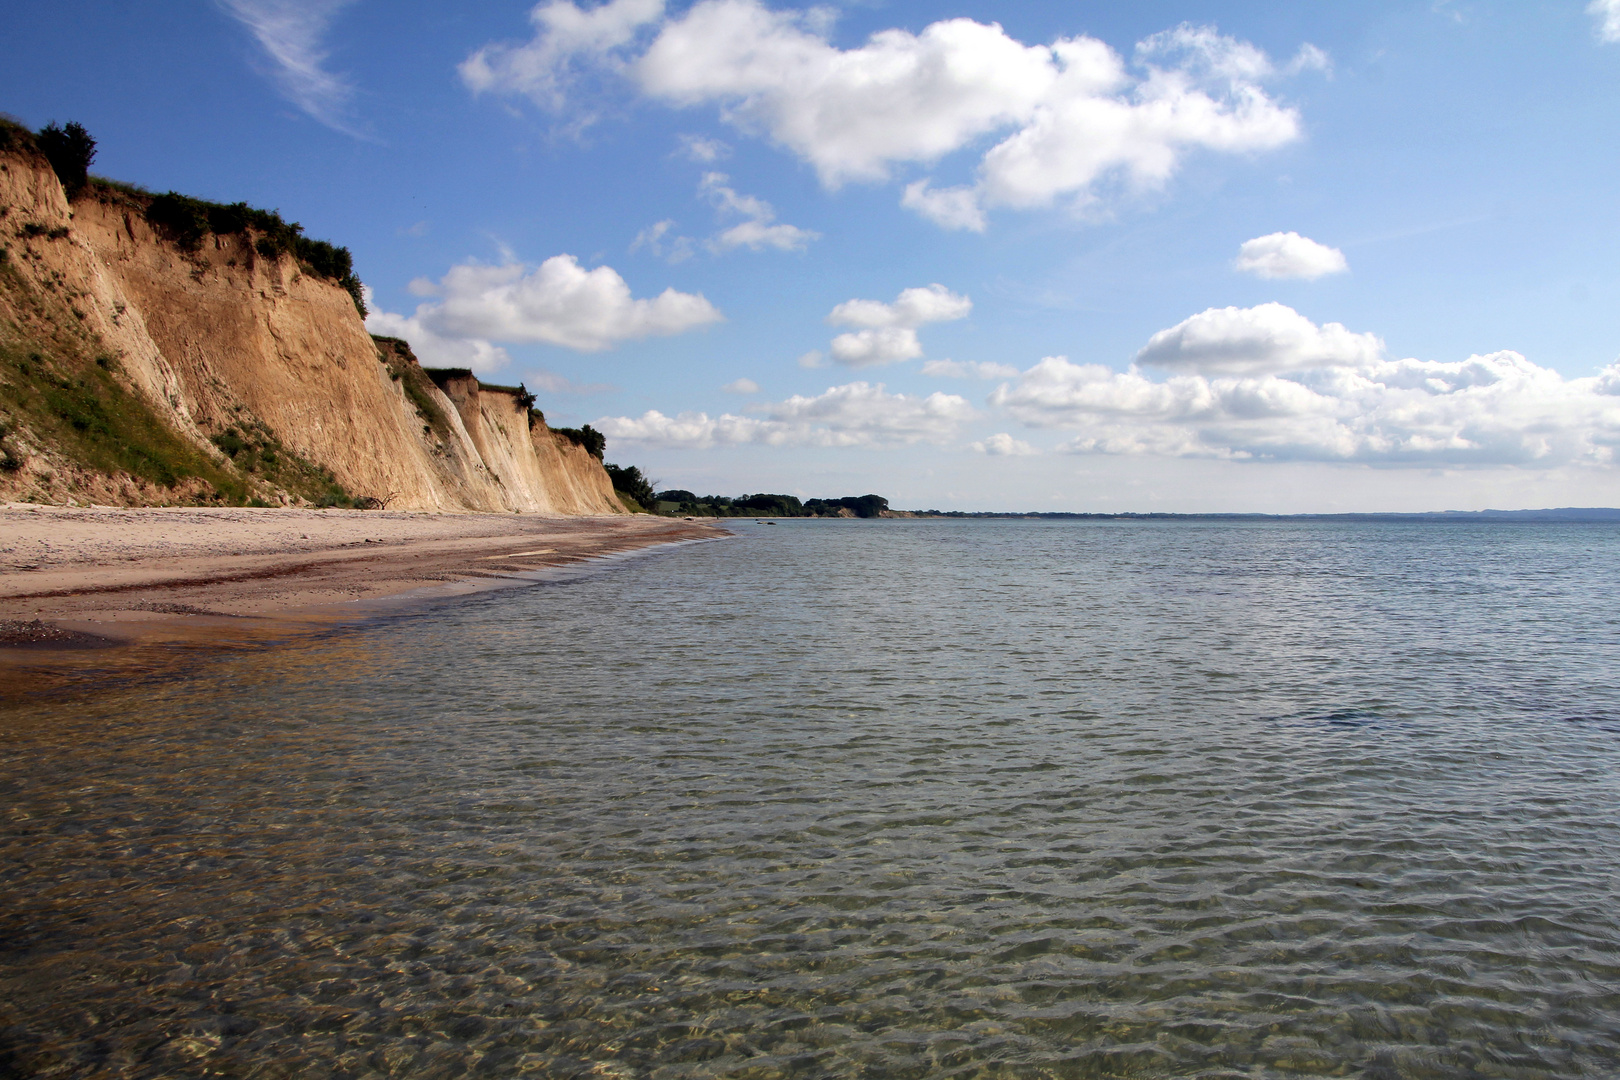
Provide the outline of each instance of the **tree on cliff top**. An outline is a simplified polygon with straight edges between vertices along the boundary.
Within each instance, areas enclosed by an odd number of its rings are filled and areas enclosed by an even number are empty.
[[[47,158],[60,181],[70,201],[88,184],[88,169],[95,156],[96,142],[82,125],[72,121],[60,127],[53,122],[36,133],[36,143]]]

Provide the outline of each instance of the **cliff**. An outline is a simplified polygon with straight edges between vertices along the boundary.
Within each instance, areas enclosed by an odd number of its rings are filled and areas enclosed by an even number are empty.
[[[70,203],[55,173],[22,132],[11,129],[0,156],[0,499],[138,505],[187,502],[388,506],[397,509],[510,511],[565,515],[624,513],[599,459],[547,426],[520,389],[487,387],[469,376],[438,386],[400,341],[370,337],[346,283],[320,273],[252,224],[180,235],[150,223],[151,195],[101,182],[89,183]]]

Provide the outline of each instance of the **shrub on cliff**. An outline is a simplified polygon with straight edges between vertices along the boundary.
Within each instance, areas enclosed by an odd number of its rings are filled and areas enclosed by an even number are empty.
[[[69,200],[77,196],[88,183],[88,169],[95,156],[96,143],[83,126],[73,121],[60,127],[53,122],[35,134],[35,143],[45,155],[59,179]]]
[[[144,217],[153,228],[183,251],[195,251],[200,247],[202,239],[210,232],[206,204],[171,191],[154,197],[148,205]]]
[[[583,447],[597,460],[603,460],[605,453],[605,435],[587,424],[578,429],[561,427],[551,429],[554,434],[561,436]]]
[[[479,385],[480,391],[486,391],[508,393],[514,395],[521,409],[528,410],[532,408],[536,399],[535,395],[528,391],[525,384],[521,383],[514,387],[487,383],[480,381]]]
[[[9,151],[14,150],[25,151],[37,145],[33,133],[16,118],[7,113],[0,113],[0,151]]]
[[[207,234],[226,235],[257,233],[253,249],[262,257],[273,260],[290,253],[307,272],[335,283],[347,291],[363,318],[367,313],[360,280],[354,272],[351,252],[346,248],[304,236],[302,224],[286,222],[278,213],[250,207],[244,202],[221,204],[193,198],[171,191],[151,198],[144,213],[149,224],[183,251],[197,251]]]

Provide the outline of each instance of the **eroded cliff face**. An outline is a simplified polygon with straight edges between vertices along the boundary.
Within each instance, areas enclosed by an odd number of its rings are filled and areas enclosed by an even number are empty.
[[[141,197],[94,186],[69,205],[49,163],[28,149],[0,154],[0,425],[0,498],[138,504],[207,500],[301,503],[335,488],[394,508],[581,514],[623,513],[600,461],[550,430],[512,393],[461,384],[450,396],[424,376],[407,348],[379,347],[367,332],[347,291],[301,270],[291,254],[268,258],[255,249],[253,233],[207,234],[196,251],[184,251],[148,226]]]

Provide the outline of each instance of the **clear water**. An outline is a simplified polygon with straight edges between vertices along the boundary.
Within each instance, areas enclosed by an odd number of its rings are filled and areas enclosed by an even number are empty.
[[[46,1076],[1043,1077],[1607,1077],[1620,1073],[1620,529],[1604,525],[1454,524],[875,522],[744,524],[740,540],[682,548],[574,582],[488,596],[310,641],[223,655],[188,674],[0,715],[0,1072]]]

